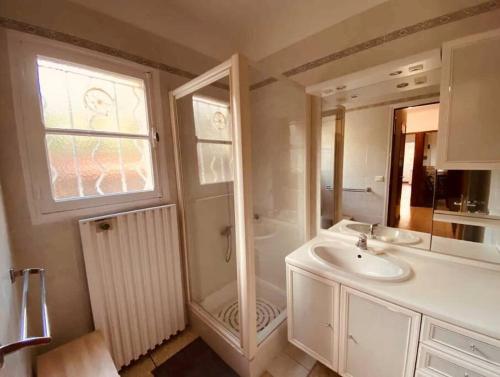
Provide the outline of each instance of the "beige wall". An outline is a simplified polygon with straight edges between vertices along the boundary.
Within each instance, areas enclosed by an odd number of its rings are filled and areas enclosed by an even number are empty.
[[[286,278],[284,260],[287,255],[301,245],[306,239],[305,231],[306,197],[306,136],[309,131],[308,127],[307,110],[308,102],[303,88],[287,80],[282,80],[250,92],[250,112],[252,127],[252,190],[254,213],[260,217],[255,223],[255,266],[257,277],[284,291]],[[259,229],[269,236],[260,236]]]
[[[421,0],[417,1],[405,0],[390,0],[309,37],[267,57],[260,62],[264,67],[278,74],[301,65],[394,31],[406,27],[465,8],[484,3],[486,0]],[[307,86],[414,54],[440,47],[443,42],[467,35],[500,27],[500,8],[496,10],[487,12],[409,35],[377,46],[293,76],[292,78]]]
[[[7,216],[9,221],[12,249],[17,261],[17,267],[43,267],[47,269],[48,305],[54,340],[51,346],[35,350],[40,352],[79,336],[91,330],[93,326],[79,233],[76,218],[37,225],[32,223],[26,201],[26,189],[22,173],[13,109],[7,51],[5,29],[0,28],[0,99],[1,103],[0,120],[1,133],[0,144],[0,176],[3,182]],[[213,60],[188,49],[111,18],[97,14],[71,3],[55,0],[37,1],[15,0],[5,0],[0,3],[0,16],[34,24],[80,37],[147,58],[197,73],[203,72],[217,63]],[[165,123],[160,130],[163,135],[162,140],[167,146],[167,162],[171,196],[159,202],[175,202],[175,178],[173,172],[172,154],[167,94],[169,90],[185,82],[185,78],[161,72],[161,90]],[[101,213],[97,208],[95,214]]]
[[[6,215],[5,214],[3,193],[0,186],[0,309],[0,341],[3,345],[17,340],[19,335],[18,331],[20,315],[20,300],[19,300],[21,284],[19,280],[13,285],[10,280],[9,271],[10,268],[17,268],[17,264],[12,253],[9,241]],[[6,356],[4,366],[0,371],[0,377],[28,377],[31,373],[31,364],[28,350],[24,350]]]
[[[369,109],[347,112],[345,118],[343,188],[362,188],[371,187],[372,192],[343,192],[342,201],[342,207],[343,215],[351,217],[357,221],[373,223],[383,223],[386,200],[386,192],[387,178],[386,173],[390,144],[391,114],[393,109],[389,106],[380,106]],[[375,182],[375,176],[384,176],[384,182]]]
[[[413,133],[431,131],[438,131],[439,113],[439,104],[431,104],[429,105],[414,107],[405,110],[407,114],[406,129],[406,133]]]

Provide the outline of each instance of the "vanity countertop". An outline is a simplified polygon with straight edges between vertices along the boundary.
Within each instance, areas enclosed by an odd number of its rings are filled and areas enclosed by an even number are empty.
[[[384,244],[376,241],[369,241],[385,249],[387,253],[408,262],[412,269],[412,274],[408,280],[400,282],[391,282],[379,281],[363,278],[333,270],[326,265],[314,259],[310,253],[310,247],[315,244],[326,242],[355,242],[355,238],[332,234],[327,236],[322,234],[308,242],[286,257],[286,262],[318,275],[421,313],[489,336],[500,340],[500,271],[467,264],[430,255],[424,255],[425,251],[418,251],[410,248]]]

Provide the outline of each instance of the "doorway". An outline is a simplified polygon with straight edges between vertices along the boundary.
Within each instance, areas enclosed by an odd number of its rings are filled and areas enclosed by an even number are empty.
[[[394,110],[394,123],[392,150],[388,216],[388,226],[416,231],[430,233],[432,228],[433,197],[436,168],[436,158],[438,125],[439,103],[432,103],[423,105],[400,108]]]

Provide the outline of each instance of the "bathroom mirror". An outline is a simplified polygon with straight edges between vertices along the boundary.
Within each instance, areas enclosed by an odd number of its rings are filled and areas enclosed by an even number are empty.
[[[318,165],[318,228],[354,235],[362,233],[384,242],[403,245],[492,263],[500,263],[500,170],[442,170],[437,168],[437,143],[439,131],[439,89],[441,61],[438,50],[431,51],[337,78],[308,88],[309,93],[321,96],[321,118],[316,137]]]
[[[335,79],[310,88],[310,92],[322,95],[322,115],[320,136],[320,198],[321,208],[320,229],[331,229],[351,234],[366,233],[371,237],[387,242],[429,249],[432,226],[434,184],[438,125],[440,64],[439,51],[431,51]]]
[[[437,170],[436,175],[434,210],[431,250],[440,253],[458,255],[465,258],[496,263],[500,263],[500,170]],[[449,246],[449,239],[457,240],[452,251]]]

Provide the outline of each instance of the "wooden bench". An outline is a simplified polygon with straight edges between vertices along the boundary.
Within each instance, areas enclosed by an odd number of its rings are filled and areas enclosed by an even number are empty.
[[[95,331],[54,349],[37,357],[37,373],[38,377],[119,377],[118,373],[102,336],[98,331]]]

